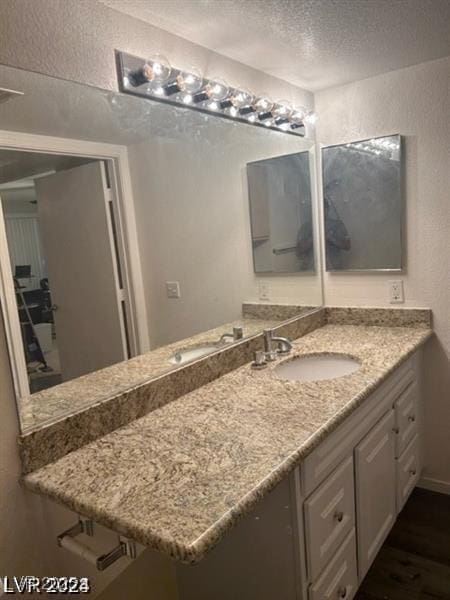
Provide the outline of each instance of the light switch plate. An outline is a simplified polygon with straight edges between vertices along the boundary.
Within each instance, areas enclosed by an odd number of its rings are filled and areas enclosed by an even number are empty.
[[[393,304],[400,303],[404,303],[405,299],[404,294],[403,280],[390,280],[389,283],[389,291],[390,303]]]
[[[180,285],[178,281],[167,281],[166,284],[166,289],[167,297],[176,299],[180,298],[181,295],[180,290]]]
[[[259,299],[263,301],[269,301],[270,299],[270,287],[268,282],[260,280],[259,283]]]

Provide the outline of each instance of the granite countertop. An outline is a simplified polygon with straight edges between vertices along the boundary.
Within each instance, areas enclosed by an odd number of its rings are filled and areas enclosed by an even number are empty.
[[[353,356],[361,362],[361,368],[353,374],[338,379],[316,382],[282,381],[273,372],[274,364],[262,371],[255,371],[246,365],[198,389],[24,477],[24,483],[29,489],[49,497],[75,511],[182,562],[197,562],[246,514],[331,432],[368,397],[379,384],[433,334],[428,327],[384,327],[353,325],[327,325],[295,341],[292,356],[320,352],[339,352]]]
[[[243,327],[245,339],[259,333],[265,329],[274,327],[280,324],[280,320],[273,318],[244,317],[237,320],[142,354],[127,361],[121,362],[47,389],[19,399],[20,416],[22,432],[26,433],[38,429],[67,415],[81,410],[116,394],[185,365],[173,364],[168,361],[175,352],[218,341],[223,333],[231,333],[234,327]],[[231,345],[231,343],[224,343],[223,348]]]

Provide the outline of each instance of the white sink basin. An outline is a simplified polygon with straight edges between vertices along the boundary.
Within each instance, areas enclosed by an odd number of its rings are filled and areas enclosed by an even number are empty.
[[[181,349],[172,356],[169,360],[170,364],[178,365],[182,365],[202,357],[206,355],[215,351],[224,346],[224,344],[206,344],[202,345],[196,346],[189,348]]]
[[[357,360],[347,355],[334,353],[336,354],[330,354],[308,355],[298,357],[292,360],[285,361],[277,366],[274,371],[279,378],[286,380],[309,381],[316,381],[334,379],[348,375],[358,370],[361,365]]]

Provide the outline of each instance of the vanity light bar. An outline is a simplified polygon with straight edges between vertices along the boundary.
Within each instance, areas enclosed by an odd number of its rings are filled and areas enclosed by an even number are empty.
[[[229,87],[221,78],[207,79],[195,68],[185,71],[173,68],[165,57],[155,56],[147,60],[117,51],[117,57],[119,88],[121,92],[194,109],[226,118],[303,137],[305,136],[305,123],[314,124],[317,118],[314,112],[301,108],[294,109],[287,101],[272,102],[269,98],[256,96],[247,90]]]

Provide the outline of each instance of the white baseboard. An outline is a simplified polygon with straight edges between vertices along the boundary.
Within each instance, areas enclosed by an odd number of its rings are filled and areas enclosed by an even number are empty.
[[[417,485],[418,487],[432,491],[437,492],[444,494],[450,495],[450,482],[447,482],[430,478],[425,477],[420,479]]]

